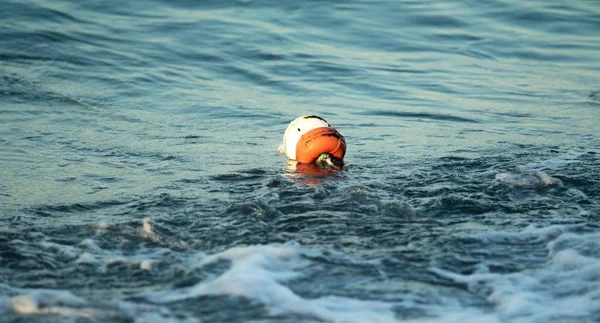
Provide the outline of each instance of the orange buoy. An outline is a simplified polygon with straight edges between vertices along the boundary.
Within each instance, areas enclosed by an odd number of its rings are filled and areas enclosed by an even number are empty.
[[[323,165],[325,163],[335,168],[338,168],[343,165],[343,161],[346,151],[346,143],[344,137],[323,118],[315,115],[306,115],[297,118],[289,123],[284,134],[283,139],[278,149],[279,153],[287,155],[290,161],[294,161],[301,164],[306,164],[317,163]]]
[[[314,163],[321,154],[326,153],[339,160],[344,158],[346,151],[346,145],[344,137],[335,129],[331,127],[319,127],[309,131],[300,137],[296,147],[296,160],[300,163]]]

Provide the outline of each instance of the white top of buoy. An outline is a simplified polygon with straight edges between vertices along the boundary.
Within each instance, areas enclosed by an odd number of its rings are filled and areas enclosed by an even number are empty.
[[[316,128],[325,127],[330,127],[326,120],[320,117],[312,115],[307,115],[296,118],[289,124],[284,134],[282,142],[278,149],[278,153],[286,154],[289,159],[296,160],[296,149],[299,139],[306,133]]]

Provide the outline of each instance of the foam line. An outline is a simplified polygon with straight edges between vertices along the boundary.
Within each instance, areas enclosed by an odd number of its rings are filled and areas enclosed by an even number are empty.
[[[287,244],[283,245],[273,245],[238,247],[204,258],[196,266],[202,266],[222,260],[232,261],[229,269],[213,280],[200,282],[192,287],[181,289],[163,291],[146,295],[148,299],[158,303],[176,302],[205,295],[229,295],[243,297],[259,302],[267,307],[271,314],[276,315],[291,313],[315,318],[323,321],[340,322],[396,322],[395,316],[392,310],[392,305],[384,302],[362,300],[330,295],[314,299],[307,299],[295,293],[283,283],[290,282],[302,276],[298,270],[311,264],[301,257],[302,251],[297,244]]]

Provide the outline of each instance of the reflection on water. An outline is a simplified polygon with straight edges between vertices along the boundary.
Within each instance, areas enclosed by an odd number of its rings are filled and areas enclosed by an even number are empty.
[[[306,185],[323,183],[325,179],[331,179],[330,177],[337,175],[336,178],[343,177],[343,172],[347,169],[347,165],[331,165],[320,163],[299,163],[293,160],[288,160],[285,166],[286,168],[285,177],[295,179],[300,179],[302,184]]]

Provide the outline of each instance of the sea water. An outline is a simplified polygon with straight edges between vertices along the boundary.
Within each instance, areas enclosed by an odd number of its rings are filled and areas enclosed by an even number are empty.
[[[0,15],[0,321],[255,322],[598,322],[600,315],[600,1],[358,1],[27,1],[3,0]],[[348,146],[345,169],[337,172],[303,172],[291,166],[276,151],[288,122],[305,113],[322,116],[345,136]]]

